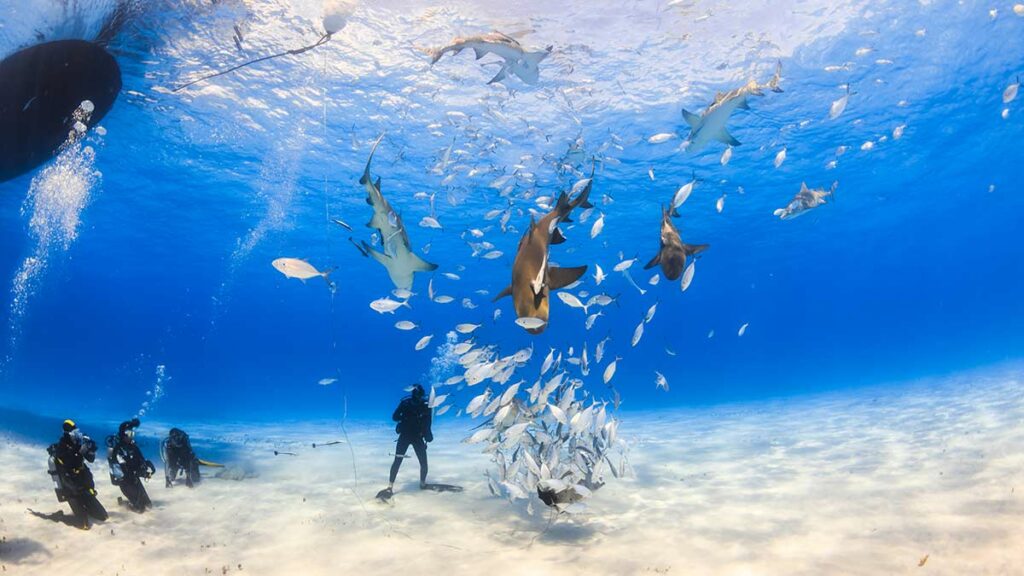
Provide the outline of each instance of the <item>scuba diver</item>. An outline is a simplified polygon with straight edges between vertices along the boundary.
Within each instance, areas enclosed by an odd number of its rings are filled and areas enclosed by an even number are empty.
[[[399,435],[395,453],[395,458],[390,470],[389,484],[386,492],[391,493],[399,469],[409,446],[413,447],[420,465],[420,488],[427,488],[426,479],[428,468],[426,443],[432,442],[433,438],[431,427],[431,411],[427,404],[423,387],[418,384],[414,384],[411,391],[411,395],[402,399],[393,414],[393,420],[397,422],[396,431]]]
[[[74,516],[73,525],[82,529],[87,530],[91,528],[90,518],[101,521],[108,519],[107,511],[97,499],[94,481],[91,471],[86,462],[94,462],[97,446],[93,440],[83,434],[74,421],[68,419],[63,422],[63,436],[58,442],[49,446],[46,451],[50,454],[48,470],[53,479],[58,502],[68,502]],[[64,516],[62,511],[47,518],[59,521],[58,516]]]
[[[200,461],[193,451],[188,434],[177,428],[172,428],[167,438],[163,439],[160,446],[162,460],[164,464],[166,487],[170,488],[180,472],[184,475],[186,486],[191,488],[201,480],[199,469]]]
[[[151,461],[145,459],[134,439],[135,429],[141,425],[138,417],[120,424],[118,434],[108,436],[107,441],[111,481],[115,486],[119,486],[132,510],[140,513],[151,507],[152,503],[142,483],[142,478],[149,479],[155,472],[155,467]],[[119,503],[123,500],[119,497]]]

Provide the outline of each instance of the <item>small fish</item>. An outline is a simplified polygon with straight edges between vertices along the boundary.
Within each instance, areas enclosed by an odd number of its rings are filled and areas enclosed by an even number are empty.
[[[448,412],[452,405],[448,404],[441,407],[435,412],[435,416],[440,416]]]
[[[442,229],[442,226],[436,218],[429,216],[424,216],[419,223],[421,227],[437,229]]]
[[[456,331],[462,334],[470,334],[480,327],[481,325],[477,324],[463,323],[459,324],[455,327]]]
[[[906,127],[906,125],[900,125],[895,127],[892,133],[893,140],[898,140],[902,138]]]
[[[329,280],[329,275],[334,269],[321,272],[307,262],[303,260],[295,258],[279,258],[272,261],[272,266],[288,278],[295,278],[303,281],[318,276],[323,278],[333,290],[335,284]]]
[[[714,334],[714,329],[710,330],[707,336],[708,340],[709,339],[713,338]]]
[[[722,213],[724,206],[726,195],[724,194],[719,198],[717,200],[715,205],[717,213]]]
[[[595,268],[596,270],[593,276],[597,285],[599,285],[606,279],[606,275],[603,270],[600,266],[595,264]]]
[[[443,275],[447,278],[454,281],[457,281],[461,279],[459,275],[449,272],[444,272]]]
[[[695,271],[695,260],[691,259],[690,263],[687,266],[683,273],[680,286],[681,286],[681,291],[685,292],[690,285],[693,279]]]
[[[650,180],[653,181],[655,180],[655,176],[654,173],[653,168],[649,168],[648,173]]]
[[[634,331],[631,341],[631,346],[634,347],[638,344],[642,337],[644,332],[644,326],[645,324],[642,320],[637,326]]]
[[[674,217],[678,217],[678,209],[689,197],[693,190],[696,180],[693,180],[679,188],[674,195],[671,204],[671,215]]]
[[[422,350],[428,346],[434,335],[428,335],[421,338],[415,345],[415,350],[418,351]]]
[[[664,389],[667,393],[669,390],[669,386],[666,377],[661,373],[655,370],[656,380],[656,388]]]
[[[327,386],[332,384],[336,382],[338,378],[323,378],[318,381],[318,384],[322,386]]]
[[[613,271],[618,272],[623,272],[627,270],[635,263],[637,259],[633,258],[634,259],[624,260],[614,266]]]
[[[602,360],[604,355],[604,348],[606,344],[611,338],[610,335],[600,342],[595,348],[595,359],[599,364]]]
[[[746,330],[749,325],[749,323],[745,323],[739,328],[738,332],[738,336],[741,337],[744,335]]]
[[[433,298],[434,303],[443,304],[451,303],[455,299],[453,297],[445,295],[440,295]]]
[[[462,301],[462,306],[467,309],[471,310],[477,308],[478,306],[472,302],[469,298],[463,298]]]
[[[339,219],[335,218],[336,219],[332,219],[333,223],[334,223],[344,228],[349,231],[353,230],[351,226],[345,222]]]
[[[657,301],[656,303],[649,308],[646,314],[644,319],[644,323],[650,323],[654,316],[658,305]]]
[[[587,308],[576,296],[569,292],[565,291],[560,291],[556,293],[560,300],[567,305],[573,308],[582,309],[586,315]]]
[[[863,151],[869,151],[873,149],[875,145],[876,144],[872,141],[866,141],[861,145],[860,149]]]
[[[409,308],[411,308],[406,300],[400,302],[392,300],[389,298],[383,297],[385,298],[380,298],[370,303],[370,307],[379,313],[389,313],[393,314],[396,309],[402,306]]]
[[[496,322],[500,317],[502,312],[500,308],[498,308],[494,310],[494,311],[492,319],[492,322]]]
[[[1018,94],[1020,83],[1019,77],[1018,76],[1014,83],[1009,84],[1004,91],[1003,96],[1003,103],[1008,104],[1016,98]],[[1016,5],[1019,7],[1024,5]]]
[[[602,213],[594,223],[591,229],[590,235],[592,239],[596,238],[600,234],[603,229],[604,225],[604,214]]]
[[[648,284],[652,286],[657,286],[660,282],[660,276],[657,272],[648,280]]]
[[[844,112],[851,94],[849,86],[848,84],[846,87],[846,93],[840,98],[832,102],[829,113],[829,119],[835,119]]]
[[[667,141],[676,137],[676,134],[672,133],[659,133],[649,137],[647,141],[651,144],[658,144],[663,143]]]
[[[786,158],[787,150],[784,146],[776,155],[774,161],[774,167],[777,169],[782,165]]]
[[[521,327],[528,330],[534,330],[543,326],[547,324],[545,321],[539,318],[531,317],[522,317],[516,319],[515,323]]]
[[[401,288],[397,288],[392,290],[392,295],[399,299],[403,300],[407,300],[416,294],[407,289]]]
[[[585,326],[586,330],[590,330],[597,318],[603,315],[603,312],[599,311],[599,312],[592,314],[588,316],[585,322]]]
[[[492,250],[483,255],[483,259],[493,260],[499,258],[503,255],[503,252],[498,250]]]
[[[603,382],[607,385],[611,381],[615,374],[617,367],[617,363],[621,358],[617,357],[611,362],[610,362],[604,371],[603,376]]]
[[[732,146],[728,146],[722,154],[720,160],[720,165],[725,166],[730,162],[733,152]]]
[[[667,346],[664,349],[667,355],[674,357],[678,354],[673,350]]]
[[[395,323],[395,327],[399,330],[408,331],[417,329],[420,326],[410,321],[406,320],[402,320]]]

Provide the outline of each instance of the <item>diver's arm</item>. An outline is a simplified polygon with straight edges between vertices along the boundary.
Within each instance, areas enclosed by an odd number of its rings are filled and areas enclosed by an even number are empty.
[[[404,401],[400,402],[393,414],[393,421],[398,422],[402,420],[402,416],[404,404]]]

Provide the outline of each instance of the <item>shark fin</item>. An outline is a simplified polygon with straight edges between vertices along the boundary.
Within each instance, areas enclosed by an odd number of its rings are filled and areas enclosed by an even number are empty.
[[[661,251],[659,248],[659,251],[644,267],[645,270],[652,268],[660,263],[661,257]]]
[[[512,295],[512,286],[510,285],[503,289],[498,295],[493,298],[492,302],[496,302],[502,298]]]
[[[487,83],[488,85],[504,80],[507,76],[508,68],[508,64],[504,64],[501,68],[497,74]]]
[[[548,45],[545,50],[530,52],[524,52],[523,59],[530,62],[536,66],[550,54],[553,49],[553,45]]]
[[[549,244],[556,245],[564,243],[566,239],[562,232],[556,227],[550,239]]]
[[[685,109],[682,109],[682,115],[684,119],[690,127],[692,131],[693,130],[697,129],[700,124],[700,116],[697,115],[690,112]]]
[[[746,98],[743,98],[739,104],[738,103],[737,108],[744,110],[749,110],[750,108],[749,102],[748,102]]]
[[[439,266],[437,264],[431,263],[424,260],[418,256],[410,253],[409,257],[413,261],[412,268],[414,271],[425,272],[436,270]]]
[[[375,151],[385,134],[383,131],[373,145],[365,167],[364,172],[359,181],[360,185],[365,185],[370,182],[370,168]],[[369,199],[366,202],[371,203]]]
[[[809,190],[805,182],[802,182],[800,192],[805,192]]]
[[[487,50],[479,48],[473,48],[475,55],[475,59],[479,60],[480,59],[485,56],[488,52]]]
[[[711,245],[707,244],[689,245],[684,243],[683,248],[687,256],[693,256],[707,249]]]
[[[364,241],[363,245],[363,249],[366,251],[367,255],[371,257],[378,262],[386,267],[390,265],[392,259],[384,253],[380,252],[366,244]]]
[[[369,256],[368,251],[364,248],[365,242],[361,245],[353,240],[352,237],[348,237],[349,241],[359,250],[361,254],[365,257]]]
[[[375,188],[379,191],[381,190],[381,177],[378,176],[378,177],[374,183]]]
[[[716,139],[731,146],[736,147],[742,144],[737,140],[723,128],[720,133],[716,135]]]
[[[583,266],[567,268],[549,266],[547,282],[549,290],[553,290],[560,289],[571,284],[580,278],[587,271],[587,266]]]

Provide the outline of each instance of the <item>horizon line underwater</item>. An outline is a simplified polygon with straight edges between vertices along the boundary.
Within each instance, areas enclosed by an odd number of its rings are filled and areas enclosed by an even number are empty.
[[[860,0],[565,2],[286,0],[0,1],[0,280],[8,285],[0,309],[0,567],[13,573],[304,573],[754,574],[1017,573],[1024,505],[1014,489],[1024,475],[1024,245],[1013,240],[1022,217],[1020,76],[1024,69],[1024,4]]]

